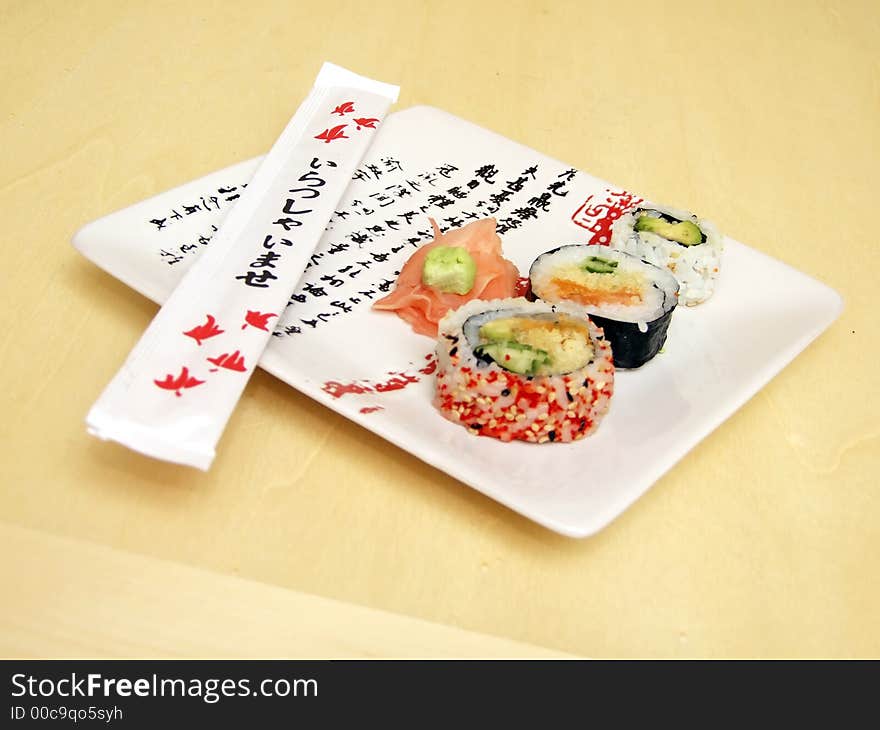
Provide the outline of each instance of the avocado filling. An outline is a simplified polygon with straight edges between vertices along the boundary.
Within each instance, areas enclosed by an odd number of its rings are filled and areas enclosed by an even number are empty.
[[[665,214],[660,214],[658,218],[639,210],[634,228],[638,232],[648,232],[653,233],[667,240],[678,243],[684,246],[690,246],[697,245],[706,241],[706,237],[698,226],[690,221],[679,221]]]
[[[480,343],[474,350],[476,356],[488,362],[494,362],[503,368],[515,373],[527,375],[555,375],[574,371],[585,366],[594,356],[587,323],[566,315],[559,314],[547,318],[509,317],[492,320],[482,325],[479,330]]]
[[[474,285],[477,268],[475,261],[465,247],[439,246],[430,250],[426,256],[422,271],[422,283],[443,292],[464,295],[471,291]]]

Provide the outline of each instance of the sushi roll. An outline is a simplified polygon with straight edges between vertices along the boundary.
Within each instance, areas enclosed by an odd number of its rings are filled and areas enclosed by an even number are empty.
[[[612,226],[611,247],[640,257],[656,265],[667,268],[674,274],[680,285],[679,302],[687,306],[697,305],[707,300],[713,293],[720,269],[720,260],[723,247],[722,237],[711,223],[685,211],[647,203],[643,203],[636,209],[620,217]]]
[[[667,270],[626,253],[597,245],[567,245],[542,254],[532,264],[529,274],[531,293],[547,303],[572,302],[582,306],[593,320],[602,328],[611,346],[615,367],[638,368],[655,356],[665,342],[670,321],[677,303],[679,286],[674,276]]]
[[[610,348],[600,329],[576,305],[552,305],[528,302],[524,297],[489,301],[475,300],[447,314],[439,323],[436,381],[434,404],[446,418],[465,427],[473,434],[496,438],[506,442],[520,440],[537,443],[570,442],[583,438],[594,431],[608,409],[614,386],[614,370]]]

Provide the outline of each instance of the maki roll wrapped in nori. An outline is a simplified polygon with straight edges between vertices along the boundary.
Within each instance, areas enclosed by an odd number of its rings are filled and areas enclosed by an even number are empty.
[[[548,303],[571,302],[582,306],[593,320],[602,328],[611,345],[615,367],[638,368],[655,356],[665,342],[668,328],[677,300],[679,286],[674,276],[669,271],[623,252],[596,245],[567,245],[542,254],[532,264],[529,277],[532,295]]]
[[[578,440],[593,432],[606,412],[613,392],[614,372],[610,347],[599,329],[578,306],[564,304],[556,307],[519,298],[488,301],[475,300],[449,313],[440,321],[437,348],[437,371],[434,403],[444,417],[467,428],[471,434],[493,437],[503,441],[521,440],[536,443],[562,443]]]
[[[620,217],[612,227],[611,247],[630,253],[656,265],[667,268],[674,274],[680,285],[679,302],[686,306],[698,305],[708,299],[713,292],[720,270],[720,260],[723,247],[722,237],[712,223],[685,211],[644,202],[637,208]]]

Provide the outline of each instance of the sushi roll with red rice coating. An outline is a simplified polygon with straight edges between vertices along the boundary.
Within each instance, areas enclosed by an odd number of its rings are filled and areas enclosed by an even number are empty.
[[[437,370],[434,403],[444,417],[467,428],[472,434],[496,438],[504,441],[521,440],[536,443],[564,443],[580,439],[595,431],[609,407],[614,385],[614,368],[610,347],[599,327],[591,322],[582,308],[571,304],[551,305],[515,298],[489,301],[475,300],[449,313],[440,321],[437,349]]]

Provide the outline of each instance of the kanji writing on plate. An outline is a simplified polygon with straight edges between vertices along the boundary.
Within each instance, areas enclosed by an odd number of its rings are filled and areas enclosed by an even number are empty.
[[[573,168],[531,161],[515,165],[492,160],[470,165],[448,160],[421,170],[410,170],[395,157],[387,154],[364,161],[352,176],[351,195],[344,199],[327,226],[323,242],[310,257],[302,280],[275,324],[274,337],[298,336],[365,306],[389,292],[409,252],[433,238],[427,217],[434,217],[443,233],[489,215],[497,218],[497,232],[502,235],[537,224],[568,196],[568,186],[577,174]],[[237,278],[250,287],[267,288],[277,281],[276,269],[288,248],[295,245],[297,229],[314,208],[333,165],[316,157],[279,204],[272,231],[263,233],[262,251]],[[198,246],[187,244],[176,249],[165,247],[159,254],[171,265]],[[345,103],[332,113],[348,119],[357,113]],[[210,239],[210,231],[198,241],[205,245]]]

